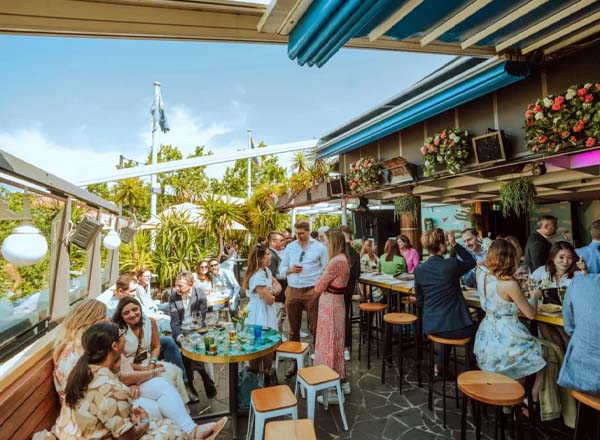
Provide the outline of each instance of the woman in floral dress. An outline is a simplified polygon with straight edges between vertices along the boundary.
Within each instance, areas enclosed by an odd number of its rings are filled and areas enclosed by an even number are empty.
[[[148,413],[140,407],[134,407],[129,389],[118,378],[122,354],[125,343],[124,336],[116,325],[105,321],[91,325],[83,334],[82,340],[83,352],[70,375],[65,390],[65,402],[62,407],[55,431],[60,440],[99,439],[136,439],[153,440],[188,439],[187,435],[183,432],[170,420],[149,418]],[[214,439],[226,422],[222,421],[208,433],[198,438]]]
[[[488,251],[487,258],[487,268],[479,269],[477,273],[477,283],[482,309],[487,313],[476,334],[474,353],[481,369],[502,374],[514,379],[521,379],[538,372],[544,368],[546,363],[543,357],[540,343],[519,320],[519,311],[531,320],[536,317],[536,309],[526,299],[514,277],[519,264],[515,247],[505,240],[499,239],[493,242]]]
[[[318,318],[315,347],[315,365],[323,364],[328,366],[338,373],[343,382],[344,391],[349,393],[349,384],[346,380],[346,370],[344,360],[345,326],[345,316],[344,293],[350,274],[350,263],[345,251],[345,238],[343,232],[336,228],[329,230],[329,243],[328,247],[329,253],[329,261],[323,273],[315,285],[315,291],[321,295],[319,299]]]

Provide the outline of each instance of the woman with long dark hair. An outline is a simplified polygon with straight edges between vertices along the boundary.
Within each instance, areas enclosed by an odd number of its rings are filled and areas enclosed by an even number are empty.
[[[413,273],[414,269],[420,262],[420,257],[418,251],[413,247],[411,242],[409,238],[405,235],[402,234],[397,237],[397,243],[401,254],[406,261],[407,269],[407,273]]]
[[[349,383],[346,379],[346,371],[344,359],[345,339],[345,311],[344,294],[350,275],[350,260],[346,253],[346,241],[342,230],[335,228],[328,231],[328,244],[329,260],[323,273],[318,280],[315,286],[315,291],[321,295],[319,299],[318,317],[315,347],[315,356],[314,361],[315,365],[323,364],[328,366],[338,373],[343,382],[342,386],[346,394],[350,392]],[[337,398],[331,395],[331,403],[337,402]]]
[[[83,352],[69,376],[65,390],[65,403],[62,407],[55,430],[60,440],[99,439],[109,438],[124,439],[184,439],[188,436],[183,432],[170,420],[149,418],[147,412],[140,407],[134,407],[129,390],[118,378],[121,357],[125,343],[123,332],[114,324],[107,322],[92,324],[83,334],[82,341]],[[192,437],[198,439],[214,439],[226,423],[226,419],[222,419],[216,424],[212,425],[201,435]]]
[[[384,252],[379,259],[378,264],[378,268],[381,273],[395,276],[407,272],[407,267],[406,262],[399,249],[396,239],[391,238],[387,240],[384,250]]]
[[[245,322],[251,325],[257,325],[277,329],[278,320],[276,310],[274,306],[275,297],[281,293],[281,285],[272,274],[269,268],[271,254],[266,244],[256,244],[250,251],[248,258],[248,266],[242,284],[242,288],[246,291],[249,301],[247,308],[249,312]],[[276,372],[272,367],[274,355],[270,354],[266,356],[250,362],[250,368],[258,372],[262,368],[265,378],[265,384],[277,384]]]
[[[125,339],[124,354],[132,364],[133,370],[140,371],[152,369],[158,364],[162,365],[165,369],[165,376],[177,389],[185,403],[191,401],[183,380],[183,371],[175,365],[168,362],[158,361],[160,350],[160,337],[157,325],[153,319],[143,315],[141,306],[138,300],[132,297],[123,297],[119,301],[112,321],[120,327],[124,332]]]
[[[531,275],[532,280],[545,281],[547,285],[544,287],[553,287],[560,288],[569,286],[575,274],[580,273],[587,274],[588,272],[585,262],[577,256],[573,247],[568,241],[558,241],[551,246],[546,264],[536,269]]]

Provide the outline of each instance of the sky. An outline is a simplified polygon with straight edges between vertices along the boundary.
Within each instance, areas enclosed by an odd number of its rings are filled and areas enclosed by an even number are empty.
[[[252,129],[255,142],[263,141],[269,145],[319,138],[398,93],[450,60],[449,56],[353,49],[343,49],[322,68],[301,67],[287,57],[286,46],[278,45],[90,39],[1,35],[0,54],[4,62],[0,74],[0,148],[52,173],[73,182],[112,173],[120,155],[139,161],[144,160],[150,150],[152,121],[149,111],[153,98],[153,82],[159,80],[171,131],[157,136],[157,142],[175,144],[186,156],[197,145],[204,145],[218,155],[247,147],[247,129]],[[224,165],[213,165],[206,170],[212,178],[223,174]],[[282,163],[287,166],[290,159],[283,158]]]

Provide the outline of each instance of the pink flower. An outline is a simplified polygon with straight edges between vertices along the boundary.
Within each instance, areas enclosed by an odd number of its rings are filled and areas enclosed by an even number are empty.
[[[359,165],[356,165],[355,168],[356,172],[357,171],[360,169]]]
[[[576,142],[576,138],[573,134],[572,136],[570,136],[569,140],[574,143]]]
[[[528,126],[533,126],[535,122],[533,119],[530,119],[527,123]]]
[[[577,90],[577,95],[581,97],[586,95],[587,94],[587,90],[586,88],[582,88]]]
[[[592,101],[593,101],[593,95],[591,94],[589,94],[584,97],[584,102],[588,103]]]
[[[431,153],[433,153],[435,151],[434,147],[430,145],[428,148],[428,152]]]
[[[538,141],[541,143],[546,143],[548,139],[547,136],[543,135],[538,138]]]
[[[457,142],[453,141],[451,142],[450,142],[449,146],[451,147],[455,147],[456,143]]]
[[[535,105],[531,103],[529,103],[527,109],[528,107],[528,110],[532,111],[534,109]]]
[[[585,146],[588,147],[593,147],[596,143],[596,138],[592,137],[588,137],[585,143]]]
[[[369,163],[366,159],[363,163],[363,166],[366,167],[367,167]]]
[[[426,149],[424,146],[421,148],[421,152],[424,156],[425,155],[427,150]]]
[[[596,89],[599,90],[600,90],[600,83],[596,83],[595,86]]]
[[[445,131],[443,132],[442,132],[440,136],[442,139],[446,139],[447,135]]]
[[[533,112],[532,112],[528,110],[529,111],[526,111],[525,116],[528,120],[529,119],[533,117]]]
[[[561,110],[562,105],[555,103],[553,103],[551,107],[552,110],[557,111]]]
[[[437,138],[435,138],[433,142],[435,146],[439,145],[439,139]]]
[[[538,152],[539,151],[539,147],[536,145],[535,144],[532,148],[533,153],[534,152]]]
[[[542,109],[540,105],[538,103],[537,106],[536,104],[533,110],[535,114],[536,113],[537,113],[541,111]]]
[[[355,189],[357,185],[356,184],[355,182],[352,182],[350,186],[352,188],[350,189]]]
[[[561,138],[564,139],[568,137],[569,136],[569,132],[568,131],[565,131],[561,132]]]

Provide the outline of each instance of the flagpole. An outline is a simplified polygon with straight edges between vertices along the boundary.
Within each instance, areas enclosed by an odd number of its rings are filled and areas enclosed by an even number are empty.
[[[155,191],[157,186],[157,175],[152,173],[151,178],[151,200],[150,213],[151,219],[155,218],[157,214],[157,195]],[[157,164],[157,150],[155,147],[155,140],[156,124],[153,124],[152,131],[151,161],[151,165]],[[155,81],[153,84],[155,96],[154,97],[154,102],[159,103],[160,83]],[[155,240],[156,232],[154,229],[151,234],[151,249],[154,250],[155,248]],[[157,108],[157,113],[159,110]]]
[[[251,170],[251,166],[252,158],[249,157],[247,160],[247,199],[249,200],[251,196],[252,191]],[[251,129],[247,129],[248,135],[248,149],[252,149],[252,131]]]

